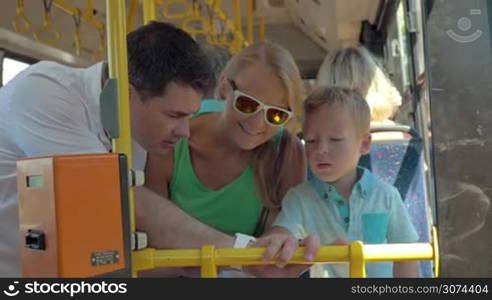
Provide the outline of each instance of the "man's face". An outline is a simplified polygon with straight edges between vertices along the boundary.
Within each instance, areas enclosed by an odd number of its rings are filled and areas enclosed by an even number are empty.
[[[181,138],[189,136],[189,116],[199,109],[201,101],[203,95],[195,90],[189,85],[172,82],[168,84],[163,95],[151,97],[142,101],[141,96],[132,86],[130,92],[132,134],[133,138],[145,149],[149,152],[154,152],[163,154],[174,147],[175,143]]]

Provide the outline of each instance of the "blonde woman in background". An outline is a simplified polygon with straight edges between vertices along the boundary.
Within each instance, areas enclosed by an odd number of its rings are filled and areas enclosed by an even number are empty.
[[[392,119],[397,110],[402,105],[402,98],[399,92],[386,75],[383,69],[377,62],[375,57],[363,46],[356,47],[347,47],[339,49],[328,55],[325,59],[319,71],[317,81],[318,86],[326,85],[335,86],[359,90],[365,98],[369,105],[371,112],[371,126],[388,125],[396,125]],[[403,134],[398,132],[373,133],[373,139],[377,140],[386,139],[403,138]]]
[[[219,99],[224,99],[221,107],[199,112],[190,122],[190,137],[178,141],[173,151],[164,155],[149,154],[146,171],[146,185],[155,192],[169,199],[190,217],[170,224],[169,228],[161,228],[162,234],[171,237],[164,247],[171,248],[198,248],[205,244],[214,244],[219,247],[237,247],[242,236],[236,234],[260,235],[264,227],[268,227],[280,210],[281,200],[289,188],[301,183],[305,179],[306,169],[303,146],[296,136],[287,129],[287,125],[298,127],[296,115],[300,113],[298,108],[302,107],[303,89],[299,70],[291,54],[285,49],[273,43],[263,42],[247,47],[231,59],[225,67],[219,80],[218,93]],[[288,266],[271,276],[296,276],[300,274],[299,266]],[[178,235],[172,228],[181,230]],[[287,252],[287,258],[294,253]]]

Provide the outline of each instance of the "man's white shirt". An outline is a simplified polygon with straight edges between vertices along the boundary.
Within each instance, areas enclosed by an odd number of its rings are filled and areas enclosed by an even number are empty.
[[[58,154],[103,153],[111,150],[111,142],[105,133],[101,123],[99,97],[102,89],[101,84],[103,63],[99,63],[88,68],[73,68],[52,62],[40,62],[23,71],[0,90],[0,277],[20,277],[20,250],[17,195],[16,162],[17,158],[43,156]],[[134,141],[133,146],[133,169],[144,170],[146,151]]]

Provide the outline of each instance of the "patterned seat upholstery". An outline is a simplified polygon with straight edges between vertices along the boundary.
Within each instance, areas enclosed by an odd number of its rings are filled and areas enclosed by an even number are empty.
[[[419,242],[430,242],[430,213],[427,196],[425,177],[425,167],[422,152],[422,140],[415,131],[407,126],[392,126],[390,127],[382,127],[372,128],[370,132],[393,132],[398,131],[406,133],[411,137],[407,139],[403,138],[394,140],[374,141],[369,154],[362,157],[358,164],[369,169],[380,179],[395,186],[398,189],[407,208],[411,219],[416,229],[419,236]],[[432,277],[432,266],[430,261],[420,261],[420,277]]]

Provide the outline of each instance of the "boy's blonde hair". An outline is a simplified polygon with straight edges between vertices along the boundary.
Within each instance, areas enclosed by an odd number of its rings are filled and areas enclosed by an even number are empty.
[[[358,47],[347,47],[336,50],[332,54],[327,56],[319,70],[317,81],[318,86],[329,85],[359,90],[367,101],[371,110],[371,121],[382,121],[389,120],[395,113],[398,108],[401,104],[401,96],[398,90],[394,86],[384,72],[382,67],[378,64],[376,59],[366,48],[360,46]]]
[[[304,104],[304,115],[303,119],[305,123],[308,116],[318,110],[321,106],[326,105],[330,107],[340,107],[349,113],[352,117],[358,131],[361,135],[369,133],[370,129],[370,109],[367,103],[358,90],[329,86],[322,86],[315,89],[305,101]]]

